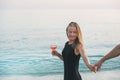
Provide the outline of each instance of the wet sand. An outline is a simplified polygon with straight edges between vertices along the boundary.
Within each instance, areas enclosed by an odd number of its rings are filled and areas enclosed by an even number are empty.
[[[81,73],[83,80],[120,80],[120,75],[119,77],[120,73],[120,70],[117,70],[113,71],[102,71],[95,73],[92,72],[88,73]],[[12,76],[7,76],[3,75],[5,76],[0,76],[0,80],[63,80],[63,75],[54,75],[40,76],[31,76],[27,75],[26,77],[26,75],[22,75],[18,76],[19,75],[15,76],[14,75]]]

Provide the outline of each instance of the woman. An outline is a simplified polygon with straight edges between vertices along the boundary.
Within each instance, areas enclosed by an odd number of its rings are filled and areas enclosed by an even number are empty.
[[[81,31],[79,25],[75,22],[71,22],[66,29],[66,33],[69,40],[70,41],[67,41],[64,48],[62,52],[62,55],[56,51],[52,51],[52,55],[59,57],[62,61],[63,59],[64,65],[64,80],[82,80],[81,75],[79,73],[79,68],[78,70],[79,66],[79,60],[82,55],[82,57],[85,63],[90,70],[95,72],[95,66],[91,65],[87,57],[85,52],[83,40]]]

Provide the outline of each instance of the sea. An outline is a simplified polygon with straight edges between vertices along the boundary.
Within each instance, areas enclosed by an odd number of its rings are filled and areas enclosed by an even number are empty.
[[[68,39],[66,35],[66,28],[69,23],[73,21],[73,22],[77,22],[79,24],[83,34],[83,37],[85,45],[85,50],[88,57],[90,61],[93,65],[96,63],[103,57],[108,53],[118,44],[120,44],[120,10],[106,9],[97,9],[93,10],[89,9],[84,9],[78,10],[80,9],[72,10],[64,10],[66,9],[59,10],[55,9],[51,10],[29,10],[24,9],[20,10],[14,10],[11,9],[7,10],[1,10],[0,15],[0,80],[63,80],[64,74],[64,68],[63,61],[62,61],[57,57],[51,55],[51,51],[50,46],[53,45],[57,45],[57,49],[56,50],[61,54],[65,44]],[[104,62],[100,71],[96,73],[91,72],[86,66],[85,63],[82,58],[80,59],[79,66],[79,71],[84,80],[120,80],[120,57],[116,57],[111,59]]]

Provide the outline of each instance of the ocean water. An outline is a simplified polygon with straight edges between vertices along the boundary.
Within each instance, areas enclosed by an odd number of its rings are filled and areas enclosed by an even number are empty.
[[[65,31],[66,27],[70,21],[76,21],[80,24],[83,34],[87,55],[91,63],[94,64],[117,45],[118,44],[120,43],[120,24],[118,21],[120,18],[120,16],[116,13],[112,14],[106,17],[104,17],[107,15],[103,15],[102,19],[100,16],[95,16],[100,19],[96,21],[94,16],[90,14],[83,14],[87,12],[88,11],[74,11],[78,13],[71,13],[67,15],[67,12],[72,12],[70,11],[65,11],[53,10],[51,13],[48,9],[48,11],[37,11],[11,10],[3,11],[0,12],[0,76],[12,76],[16,75],[25,76],[23,75],[32,76],[40,76],[59,75],[63,75],[63,62],[56,57],[53,57],[51,54],[50,46],[54,44],[57,45],[57,51],[61,53],[65,43],[68,40],[66,36],[66,32]],[[116,80],[120,79],[119,75],[120,75],[119,73],[117,74],[116,72],[120,72],[120,57],[119,57],[112,59],[105,62],[102,67],[102,72],[104,72],[109,75],[111,74],[107,72],[117,71],[113,73],[113,75],[116,75],[110,80],[116,79]],[[86,66],[82,58],[81,57],[79,65],[79,69],[80,73],[87,75],[89,75],[91,72]],[[114,12],[109,10],[105,12],[103,13]],[[88,20],[86,16],[86,15],[93,20]],[[98,11],[94,11],[97,15],[100,11],[96,10]],[[114,20],[113,21],[106,18],[110,17]],[[0,78],[2,80],[6,80],[8,79],[4,79]],[[59,12],[64,12],[60,14]],[[117,17],[115,14],[119,16]],[[101,76],[102,73],[99,75]],[[62,77],[64,76],[59,76]]]

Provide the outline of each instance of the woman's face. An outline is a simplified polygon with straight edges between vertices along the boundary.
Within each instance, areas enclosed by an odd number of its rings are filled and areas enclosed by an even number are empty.
[[[77,37],[77,32],[76,28],[77,27],[72,26],[68,27],[67,33],[68,37],[68,39],[71,41],[75,41],[75,40]]]

